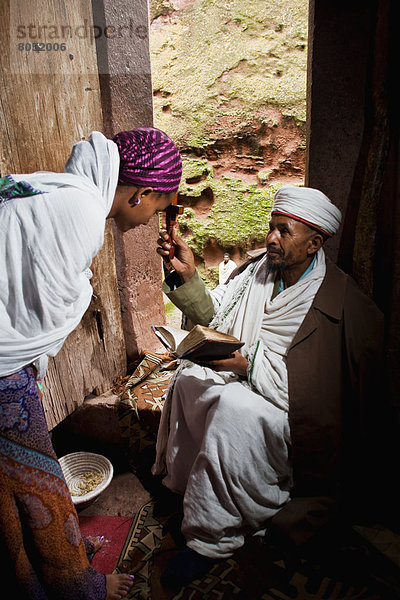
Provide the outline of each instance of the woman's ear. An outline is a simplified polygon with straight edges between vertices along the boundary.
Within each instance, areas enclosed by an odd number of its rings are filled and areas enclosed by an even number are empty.
[[[153,188],[151,187],[146,187],[144,188],[140,188],[139,191],[140,196],[144,196],[149,194],[153,192]]]
[[[140,198],[141,194],[140,189],[137,189],[134,193],[129,199],[128,201],[130,206],[135,206],[139,204],[140,204]]]
[[[115,217],[123,208],[126,204],[127,201],[130,204],[134,204],[134,200],[132,199],[137,197],[138,193],[138,189],[134,186],[122,184],[118,184],[116,188],[114,198],[110,212],[107,218]]]

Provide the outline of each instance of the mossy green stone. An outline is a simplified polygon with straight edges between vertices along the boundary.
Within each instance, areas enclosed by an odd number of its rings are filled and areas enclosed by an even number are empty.
[[[209,214],[205,219],[196,218],[193,208],[186,208],[183,215],[178,218],[180,231],[196,255],[201,257],[206,243],[212,239],[223,249],[238,247],[244,252],[256,243],[262,242],[266,235],[268,228],[268,219],[272,204],[273,196],[279,186],[273,184],[263,189],[254,184],[246,185],[242,180],[229,177],[223,177],[218,181],[214,176],[213,169],[206,161],[198,159],[183,160],[183,175],[179,193],[193,199],[200,198],[205,189],[212,189],[214,201]],[[187,180],[197,177],[204,177],[197,183],[188,185]]]
[[[261,244],[266,234],[273,195],[280,185],[275,182],[269,184],[271,173],[262,160],[263,152],[258,137],[261,125],[272,130],[280,125],[275,116],[276,111],[297,125],[302,141],[297,148],[304,151],[305,139],[308,14],[308,0],[251,0],[191,0],[186,2],[170,0],[150,0],[150,15],[153,25],[150,38],[154,100],[154,124],[166,132],[179,145],[183,158],[183,175],[179,193],[190,201],[194,208],[187,208],[179,220],[181,232],[200,260],[207,243],[216,243],[224,252],[238,248],[245,258],[246,250]],[[208,151],[221,152],[217,143],[224,140],[240,140],[244,135],[247,141],[246,153],[239,160],[252,161],[258,170],[254,177],[255,183],[250,185],[235,177],[215,177],[211,162],[203,158]],[[210,200],[210,189],[214,200],[208,216],[195,217],[196,198]],[[213,284],[217,279],[216,272],[202,269],[202,276]],[[272,151],[278,150],[272,140],[269,145]]]

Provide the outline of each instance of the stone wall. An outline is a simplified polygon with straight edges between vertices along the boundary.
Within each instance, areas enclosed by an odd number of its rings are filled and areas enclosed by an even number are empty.
[[[180,192],[180,202],[189,208],[180,220],[181,231],[193,249],[203,277],[211,284],[215,281],[216,268],[226,250],[239,262],[246,258],[247,251],[263,245],[272,197],[276,187],[286,183],[303,184],[305,169],[305,135],[308,5],[307,0],[278,0],[272,3],[256,0],[250,3],[244,0],[150,0],[151,29],[150,42],[153,76],[155,124],[166,131],[179,144],[184,162],[184,174]]]
[[[153,107],[151,69],[149,46],[149,16],[147,0],[137,0],[130,2],[123,0],[104,0],[104,7],[102,2],[95,2],[94,22],[109,30],[108,36],[100,36],[96,41],[100,76],[101,94],[105,134],[110,138],[118,132],[141,126],[153,126]],[[148,226],[143,226],[123,234],[114,227],[114,235],[118,281],[120,295],[122,319],[128,360],[133,361],[145,350],[157,349],[159,344],[151,329],[151,325],[165,322],[164,307],[161,290],[162,276],[161,258],[155,253],[159,226],[157,217],[153,217]]]

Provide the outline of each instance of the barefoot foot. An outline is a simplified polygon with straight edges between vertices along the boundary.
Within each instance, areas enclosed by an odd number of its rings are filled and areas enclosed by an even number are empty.
[[[106,600],[119,600],[127,595],[129,591],[133,584],[134,575],[125,574],[110,574],[106,576]]]

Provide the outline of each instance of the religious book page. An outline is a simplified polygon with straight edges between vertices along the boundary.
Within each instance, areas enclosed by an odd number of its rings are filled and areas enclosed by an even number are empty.
[[[152,326],[154,332],[161,341],[171,352],[175,356],[179,358],[186,358],[190,360],[208,360],[225,358],[244,345],[244,342],[242,342],[232,335],[220,332],[211,328],[199,325],[195,325],[190,331],[188,331],[168,326]]]

